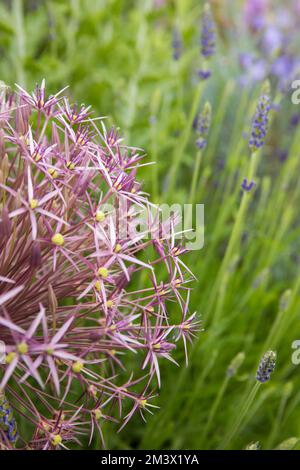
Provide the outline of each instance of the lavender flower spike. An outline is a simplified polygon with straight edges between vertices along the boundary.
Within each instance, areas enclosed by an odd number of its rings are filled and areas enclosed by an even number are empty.
[[[13,416],[13,412],[11,407],[3,392],[0,391],[0,442],[1,440],[1,433],[3,433],[4,437],[9,443],[14,444],[18,437],[17,426],[15,420]]]
[[[261,148],[264,144],[268,128],[268,122],[269,122],[268,118],[269,112],[271,108],[270,97],[267,95],[262,95],[259,100],[253,120],[252,124],[251,135],[249,141],[249,146],[252,152],[253,152]]]
[[[204,63],[208,59],[214,54],[215,50],[215,39],[216,37],[214,20],[208,2],[204,7],[203,15],[202,20],[202,26],[200,40],[201,54],[204,59]],[[201,80],[207,80],[211,76],[211,72],[205,64],[202,69],[198,70],[198,75]]]
[[[173,59],[177,61],[180,59],[182,52],[182,40],[180,32],[178,28],[175,28],[173,32],[172,44],[173,54]]]
[[[209,102],[206,102],[204,106],[203,110],[200,114],[197,120],[196,127],[199,136],[196,142],[197,147],[201,150],[205,148],[207,143],[207,134],[208,134],[211,122],[211,106]]]
[[[205,3],[202,21],[201,40],[201,53],[205,58],[209,57],[213,55],[215,51],[215,26],[213,18],[210,7],[208,3]]]
[[[265,353],[261,359],[260,362],[259,366],[257,371],[256,378],[258,382],[263,383],[269,381],[271,373],[274,371],[276,362],[276,358],[277,356],[275,352],[270,350]]]

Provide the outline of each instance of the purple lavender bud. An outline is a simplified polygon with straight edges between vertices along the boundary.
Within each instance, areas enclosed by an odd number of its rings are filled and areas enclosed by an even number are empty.
[[[204,149],[206,145],[206,138],[208,134],[211,122],[211,106],[209,102],[206,102],[203,109],[202,113],[200,113],[196,122],[196,131],[199,135],[199,136],[196,142],[196,146],[200,149]]]
[[[215,46],[216,38],[215,25],[214,21],[209,4],[205,4],[204,9],[202,20],[201,39],[200,41],[201,45],[201,53],[205,58],[209,57],[213,55],[215,51]]]
[[[262,47],[263,49],[269,56],[273,54],[281,48],[283,44],[283,36],[282,31],[275,26],[269,26],[265,31],[262,40]]]
[[[196,145],[199,150],[201,150],[205,148],[206,146],[206,139],[205,139],[201,137],[199,137],[196,141]]]
[[[200,69],[197,73],[200,79],[205,80],[207,80],[211,75],[211,71],[209,70],[205,70]]]
[[[272,65],[271,70],[272,74],[280,80],[286,81],[289,77],[293,76],[293,74],[296,68],[297,64],[294,57],[290,55],[286,54],[283,54],[276,58]]]
[[[284,163],[287,159],[288,155],[288,151],[284,149],[279,149],[278,152],[279,161],[282,163]]]
[[[178,60],[180,59],[182,52],[182,40],[180,32],[176,27],[173,32],[172,44],[173,54],[173,59],[177,61]]]
[[[264,143],[268,128],[268,115],[271,108],[270,99],[268,95],[262,95],[259,99],[255,114],[253,119],[251,132],[251,136],[249,140],[249,146],[252,152],[262,147]]]
[[[298,113],[295,114],[294,113],[290,119],[290,125],[293,127],[299,126],[298,125],[300,121],[300,114]]]
[[[272,372],[273,372],[275,368],[277,354],[273,351],[267,351],[263,356],[260,361],[256,376],[257,381],[263,383],[270,380],[270,376]]]
[[[4,393],[0,392],[0,428],[4,433],[7,439],[11,444],[15,443],[18,437],[18,434],[16,422],[13,416],[13,412],[11,407],[9,403],[4,394]]]
[[[249,184],[247,178],[244,178],[242,183],[241,186],[241,187],[244,191],[249,192],[253,189],[252,188],[256,186],[256,183],[254,181],[250,181]]]

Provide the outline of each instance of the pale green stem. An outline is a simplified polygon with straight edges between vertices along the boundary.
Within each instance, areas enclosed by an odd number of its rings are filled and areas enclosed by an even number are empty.
[[[194,170],[193,175],[191,188],[189,198],[189,204],[193,204],[195,200],[195,196],[197,185],[199,174],[200,167],[202,158],[202,151],[198,151],[196,157],[196,161]]]
[[[206,437],[211,429],[211,425],[213,421],[217,411],[219,407],[226,390],[229,382],[230,377],[226,375],[225,379],[224,379],[222,384],[216,397],[211,407],[208,417],[207,422],[202,434],[202,438],[201,442],[205,442]]]
[[[250,200],[250,194],[244,191],[237,215],[229,241],[224,258],[222,263],[215,283],[212,289],[212,292],[208,303],[208,307],[206,313],[206,323],[209,318],[216,299],[221,281],[222,281],[223,275],[227,268],[230,262],[235,251],[239,252],[239,246],[241,232],[243,227],[244,219]],[[250,157],[249,171],[247,177],[250,182],[254,178],[258,161],[258,152],[254,152]]]
[[[296,281],[293,288],[291,297],[289,301],[289,305],[287,309],[283,311],[279,310],[276,318],[272,325],[272,326],[265,342],[261,352],[261,356],[266,350],[271,349],[275,349],[279,342],[287,327],[287,325],[291,319],[290,311],[292,312],[297,295],[300,288],[300,275],[298,274]]]
[[[200,81],[196,89],[192,105],[188,119],[181,139],[178,145],[176,146],[171,165],[169,184],[169,188],[168,193],[171,199],[173,195],[174,189],[176,183],[178,170],[180,164],[180,160],[188,143],[195,116],[198,108],[202,92],[203,85]]]
[[[249,394],[247,399],[245,403],[237,417],[231,429],[222,442],[220,447],[218,448],[220,449],[224,449],[229,445],[231,441],[238,432],[240,429],[241,425],[249,410],[254,400],[259,388],[261,384],[260,382],[256,382]]]
[[[282,396],[278,410],[276,418],[275,423],[270,434],[267,442],[266,449],[269,450],[273,445],[280,429],[280,427],[285,409],[288,397],[286,394]]]
[[[158,129],[157,122],[157,117],[162,97],[160,88],[158,87],[153,94],[152,98],[151,111],[151,117],[155,120],[151,124],[151,144],[150,148],[151,154],[151,159],[154,163],[151,168],[152,184],[152,196],[154,203],[158,202],[159,196],[159,171],[158,152],[157,133]]]

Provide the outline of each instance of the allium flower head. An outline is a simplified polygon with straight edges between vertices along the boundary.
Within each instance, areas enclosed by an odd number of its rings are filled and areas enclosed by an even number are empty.
[[[257,372],[256,377],[257,381],[263,383],[269,380],[270,380],[270,376],[272,372],[273,372],[275,368],[277,354],[273,351],[267,351],[261,359]]]
[[[233,377],[237,372],[243,363],[245,359],[245,353],[243,352],[239,352],[232,360],[227,369],[226,373],[228,377]]]
[[[48,96],[44,80],[32,95],[20,87],[17,95],[2,88],[0,96],[0,338],[6,345],[6,364],[0,364],[0,444],[7,448],[55,449],[66,448],[70,442],[80,444],[80,437],[87,435],[92,439],[95,431],[99,432],[103,442],[102,427],[105,421],[120,421],[123,428],[136,411],[141,414],[152,409],[152,386],[160,386],[160,363],[164,360],[174,361],[172,354],[178,340],[182,339],[186,351],[186,338],[190,341],[198,326],[189,313],[189,284],[193,276],[181,259],[185,249],[175,243],[175,219],[160,221],[151,211],[152,206],[136,177],[143,155],[139,149],[126,147],[114,129],[106,130],[103,119],[93,119],[90,107],[72,105],[62,92]],[[16,423],[22,420],[30,422],[31,435],[20,435],[17,441]],[[181,317],[183,321],[172,323],[169,316],[169,304]],[[140,272],[148,272],[148,281],[141,285],[137,282]],[[130,356],[135,357],[136,367],[129,370]],[[136,231],[142,220],[143,230]],[[132,410],[124,416],[124,410]]]
[[[252,152],[261,148],[264,144],[268,128],[268,124],[269,120],[268,117],[271,106],[270,99],[268,95],[262,95],[259,99],[255,114],[253,119],[250,139],[249,140],[249,146]]]

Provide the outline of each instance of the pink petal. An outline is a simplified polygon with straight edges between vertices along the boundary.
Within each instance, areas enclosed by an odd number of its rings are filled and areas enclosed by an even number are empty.
[[[50,344],[53,345],[54,345],[60,341],[60,340],[64,335],[73,321],[74,320],[74,316],[70,318],[67,321],[59,330],[54,336],[52,339]]]

